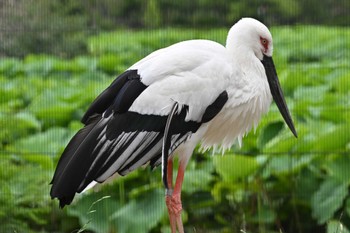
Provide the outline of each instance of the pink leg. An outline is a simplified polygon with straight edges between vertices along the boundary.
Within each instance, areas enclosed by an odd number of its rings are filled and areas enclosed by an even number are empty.
[[[176,220],[175,215],[173,215],[170,209],[169,202],[169,197],[171,197],[171,192],[173,192],[173,160],[169,159],[171,160],[168,160],[167,171],[167,176],[168,190],[166,190],[166,204],[168,209],[169,221],[170,219],[171,232],[176,232]]]
[[[168,159],[167,172],[167,181],[169,189],[173,189],[173,161],[171,158],[169,161]]]
[[[182,209],[181,196],[181,190],[184,177],[184,174],[185,170],[182,164],[180,163],[176,180],[175,187],[172,193],[171,190],[166,196],[166,203],[168,210],[171,228],[172,233],[176,233],[176,226],[180,233],[184,233],[183,222],[182,224],[181,213]],[[171,160],[170,165],[168,161],[168,172],[167,176],[168,182],[169,188],[172,187],[172,162]],[[170,180],[171,182],[170,184],[169,182]]]

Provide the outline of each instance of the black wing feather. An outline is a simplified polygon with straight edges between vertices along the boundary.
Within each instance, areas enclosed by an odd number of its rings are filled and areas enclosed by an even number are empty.
[[[140,83],[140,77],[137,72],[137,70],[127,70],[113,81],[108,88],[103,91],[94,101],[90,106],[82,118],[82,123],[86,124],[86,123],[91,116],[95,114],[101,114],[107,110],[112,104],[120,93],[119,94],[120,91],[125,85],[128,81],[133,80],[138,80]],[[135,100],[135,95],[133,95],[134,98],[133,98],[128,101],[127,102],[131,105],[134,100]],[[127,108],[123,105],[123,109]],[[129,102],[132,101],[131,103]]]
[[[72,139],[64,151],[59,162],[52,180],[52,186],[50,194],[52,198],[57,197],[60,201],[60,206],[62,207],[67,204],[70,204],[75,194],[89,169],[94,159],[91,155],[91,153],[96,145],[96,139],[109,120],[101,118],[100,115],[92,121],[77,133]]]
[[[140,80],[141,79],[132,79],[125,83],[125,84],[119,92],[112,106],[111,106],[114,113],[122,113],[127,112],[130,107],[134,101],[147,87],[147,86],[143,84]]]
[[[55,173],[50,184],[54,184],[53,183],[62,173],[71,159],[73,158],[69,155],[74,153],[78,148],[80,146],[80,142],[84,140],[89,134],[93,128],[100,119],[99,115],[95,115],[89,119],[88,125],[83,128],[76,133],[74,137],[70,140],[69,144],[67,145],[58,162]]]
[[[212,104],[207,107],[202,117],[202,118],[201,122],[204,123],[211,121],[221,110],[227,101],[228,99],[228,93],[225,91],[223,91]]]
[[[108,139],[114,139],[123,132],[137,132],[135,131],[159,132],[163,131],[166,123],[166,116],[152,115],[146,115],[140,114],[136,112],[127,112],[123,114],[115,114],[110,122],[107,127],[106,135]]]
[[[127,164],[123,166],[123,167],[119,173],[122,175],[125,175],[133,170],[133,169],[130,168],[133,166],[143,158],[146,154],[150,153],[151,149],[152,150],[156,151],[154,152],[152,158],[149,160],[152,164],[152,161],[157,160],[161,157],[161,146],[159,146],[161,141],[162,141],[163,135],[161,133],[157,135],[157,136],[148,147],[143,150],[143,152],[138,155],[131,161]],[[142,163],[142,165],[144,164],[146,163]]]
[[[152,167],[159,165],[162,149],[162,144],[166,123],[168,116],[148,115],[128,111],[134,100],[148,87],[143,84],[136,70],[129,70],[120,76],[100,95],[96,99],[87,111],[82,120],[85,125],[71,140],[61,156],[52,180],[51,197],[60,199],[60,207],[71,203],[76,192],[82,192],[90,182],[95,181],[102,182],[115,173],[123,175],[150,161]],[[223,92],[206,110],[201,122],[191,121],[184,121],[188,110],[188,106],[183,106],[181,112],[174,114],[171,120],[170,130],[167,135],[167,151],[171,154],[191,134],[197,131],[201,124],[211,120],[220,111],[227,100],[227,93]]]

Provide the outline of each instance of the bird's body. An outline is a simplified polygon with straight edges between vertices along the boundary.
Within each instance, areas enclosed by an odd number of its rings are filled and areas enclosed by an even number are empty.
[[[87,111],[82,120],[85,125],[69,143],[58,164],[52,183],[51,196],[59,198],[61,207],[70,203],[76,192],[81,192],[91,183],[104,181],[116,173],[124,175],[149,162],[152,167],[163,165],[163,180],[167,190],[172,190],[172,159],[175,154],[179,155],[180,165],[174,192],[170,191],[167,196],[167,203],[173,232],[176,226],[182,231],[181,215],[175,210],[181,209],[180,191],[185,168],[195,146],[199,143],[206,149],[212,147],[230,148],[237,138],[240,144],[242,138],[252,127],[256,127],[262,115],[267,112],[273,97],[283,102],[277,107],[286,108],[272,60],[268,58],[272,55],[272,38],[267,28],[258,21],[251,19],[243,19],[230,30],[225,47],[215,42],[206,40],[193,40],[181,42],[152,53],[132,66],[115,80],[94,102]],[[288,110],[281,111],[294,134],[294,127],[291,121]],[[246,37],[251,34],[259,37],[253,39],[260,44],[250,44],[251,38]]]
[[[168,115],[174,102],[189,106],[189,110],[185,120],[200,121],[206,107],[213,102],[220,93],[226,90],[228,94],[228,100],[220,113],[210,122],[201,125],[202,130],[201,145],[206,148],[221,146],[225,149],[230,148],[237,138],[240,143],[245,133],[251,129],[252,125],[256,126],[262,115],[268,111],[272,98],[267,81],[261,78],[266,73],[260,61],[256,61],[256,69],[251,69],[251,64],[241,65],[239,54],[230,54],[226,48],[220,44],[207,40],[191,40],[182,42],[154,52],[129,68],[137,70],[142,78],[142,82],[149,86],[135,101],[129,110],[145,114]]]

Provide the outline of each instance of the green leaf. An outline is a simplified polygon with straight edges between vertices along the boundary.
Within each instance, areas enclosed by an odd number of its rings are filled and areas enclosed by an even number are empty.
[[[80,67],[81,67],[85,68],[83,69],[89,72],[94,71],[96,70],[97,66],[97,59],[95,57],[79,56],[77,57],[75,57],[73,61],[73,64],[77,64],[79,68]]]
[[[136,232],[149,232],[149,230],[156,226],[166,212],[165,206],[163,202],[164,198],[164,194],[163,190],[157,189],[149,190],[141,196],[136,199],[132,200],[126,205],[115,212],[110,218],[118,223],[117,226],[119,232],[131,233]]]
[[[323,224],[332,218],[335,212],[341,207],[344,200],[348,193],[348,188],[347,184],[341,182],[336,179],[329,177],[322,183],[320,187],[313,195],[311,201],[312,212],[312,216],[316,219],[319,224]]]
[[[271,155],[264,169],[265,176],[267,176],[271,174],[286,174],[295,172],[307,165],[317,156],[313,154],[309,155],[303,155],[299,156],[295,155],[290,155],[286,154],[288,155]]]
[[[187,192],[188,193],[192,193],[196,191],[200,191],[206,188],[210,182],[211,182],[213,177],[212,176],[210,171],[206,170],[187,170],[186,173],[186,178],[184,179],[183,186],[183,191]]]
[[[302,142],[297,144],[297,148],[299,152],[309,153],[312,152],[318,152],[316,153],[323,152],[334,153],[339,152],[344,153],[347,149],[347,145],[350,141],[350,134],[348,133],[350,129],[350,125],[346,124],[338,124],[336,125],[329,122],[316,121],[312,122],[308,122],[309,128],[308,135],[305,135]]]
[[[284,131],[280,133],[278,137],[275,137],[268,142],[265,146],[263,152],[264,153],[269,154],[288,153],[292,152],[297,142],[295,138],[291,133],[292,132]],[[298,134],[300,134],[300,131],[298,127]]]
[[[295,188],[296,186],[295,194],[296,200],[300,202],[304,203],[309,206],[311,202],[310,201],[312,197],[313,194],[318,190],[320,185],[320,181],[318,175],[314,173],[311,169],[307,168],[311,166],[316,166],[312,163],[310,163],[309,166],[305,169],[301,169],[301,171],[297,174],[297,178],[295,180]]]
[[[325,94],[329,91],[330,87],[326,85],[321,85],[323,86],[319,86],[299,87],[294,93],[294,98],[297,100],[308,100],[312,102],[313,103],[318,102],[323,100]]]
[[[350,155],[346,154],[344,155],[337,155],[334,160],[329,161],[325,164],[326,168],[329,172],[331,176],[346,184],[350,185],[350,168],[349,170],[350,162]]]
[[[250,222],[259,223],[259,224],[264,223],[270,223],[274,222],[276,218],[276,214],[274,210],[273,210],[269,207],[265,206],[261,206],[256,214],[247,220]]]
[[[240,155],[234,155],[230,154],[232,155],[218,156],[218,155],[214,157],[214,166],[217,172],[222,176],[225,181],[229,181],[233,182],[233,181],[245,178],[255,172],[258,166],[258,163],[255,157],[244,156]]]
[[[39,154],[50,155],[54,156],[63,149],[72,135],[71,131],[64,128],[54,127],[44,132],[32,135],[21,139],[17,141],[7,148],[10,152],[11,151],[15,153],[34,154],[34,155]]]
[[[32,112],[41,120],[47,125],[62,125],[68,122],[72,117],[73,113],[79,105],[76,103],[66,101],[60,98],[64,97],[63,90],[61,92],[52,90],[53,91],[47,91],[45,92],[33,101],[29,108],[30,111]],[[67,89],[65,91],[68,95],[73,93],[71,89]]]
[[[0,154],[0,184],[1,188],[0,203],[0,223],[1,221],[0,230],[2,232],[35,232],[34,229],[42,229],[44,225],[45,225],[52,221],[51,216],[52,207],[50,204],[52,203],[49,197],[49,187],[48,183],[52,174],[48,169],[43,169],[39,166],[33,164],[23,163],[21,159],[14,161],[13,157],[5,154]]]
[[[336,220],[332,220],[327,222],[327,229],[326,233],[350,233],[350,232],[347,228],[347,227],[343,225],[340,221]]]
[[[67,209],[68,214],[74,216],[79,217],[80,222],[82,226],[80,230],[92,230],[98,233],[109,232],[116,232],[117,227],[114,221],[111,221],[110,217],[115,210],[116,210],[122,207],[115,198],[105,198],[109,196],[100,197],[103,195],[100,193],[91,193],[93,194],[83,196],[77,203]]]
[[[315,143],[314,147],[316,151],[321,151],[344,152],[346,147],[346,145],[350,140],[350,133],[349,135],[350,129],[350,125],[346,124],[342,124],[338,126],[335,129],[330,132],[325,133],[325,134],[320,136],[317,143]]]
[[[53,63],[53,71],[58,72],[63,72],[80,73],[86,71],[86,68],[84,67],[74,60],[58,60]]]
[[[274,122],[269,124],[264,127],[259,135],[257,144],[258,146],[258,148],[262,148],[273,138],[277,136],[284,126],[284,123],[281,121],[277,121],[279,122]]]
[[[347,215],[350,216],[350,197],[347,197],[345,204],[345,210]]]
[[[141,232],[148,232],[157,225],[166,213],[166,210],[164,202],[164,191],[157,188],[146,189],[134,199],[130,199],[125,205],[122,205],[119,198],[114,195],[106,199],[106,195],[116,193],[116,186],[106,186],[99,193],[90,193],[84,196],[76,203],[72,207],[68,208],[68,214],[79,217],[82,226],[81,230],[92,230],[98,233],[111,232],[122,232],[126,233]]]
[[[1,143],[5,144],[9,144],[16,140],[39,131],[41,127],[40,123],[32,114],[25,112],[21,112],[14,115],[10,114],[1,114],[0,112],[0,145]]]
[[[350,83],[349,79],[350,73],[350,69],[345,70],[343,69],[339,69],[341,70],[337,70],[338,77],[334,77],[333,81],[332,78],[330,81],[332,82],[333,86],[337,91],[337,92],[344,93],[348,93],[350,89]]]
[[[63,125],[67,123],[71,120],[79,107],[82,106],[85,101],[90,95],[86,93],[84,86],[80,85],[80,89],[77,88],[78,84],[74,83],[72,79],[72,81],[64,85],[64,88],[58,88],[50,90],[44,91],[43,93],[33,100],[28,109],[35,114],[38,118],[44,122],[45,126],[56,125]],[[80,80],[76,80],[76,82]]]
[[[52,159],[52,158],[46,155],[38,154],[28,154],[24,156],[24,159],[29,162],[36,163],[34,164],[39,164],[42,168],[47,169],[52,169],[54,166]]]
[[[121,63],[121,59],[117,56],[113,54],[105,54],[101,55],[98,61],[97,67],[107,73],[111,73],[112,74],[116,72],[116,69],[117,65]]]
[[[19,60],[14,58],[7,58],[5,59],[0,59],[0,73],[1,73],[7,76],[13,76],[17,75],[21,72],[23,67],[22,63],[23,62]]]
[[[53,67],[54,63],[56,63],[58,59],[52,56],[46,55],[37,55],[29,54],[24,60],[24,71],[29,75],[37,74],[46,75],[50,73]]]

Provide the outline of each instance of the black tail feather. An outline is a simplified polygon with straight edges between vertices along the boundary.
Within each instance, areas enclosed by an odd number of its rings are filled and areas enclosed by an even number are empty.
[[[109,119],[101,118],[101,115],[95,115],[90,118],[86,126],[77,133],[71,140],[64,151],[58,163],[55,173],[51,182],[52,185],[50,194],[52,198],[58,198],[60,201],[60,207],[64,207],[65,205],[70,204],[81,183],[83,182],[84,178],[94,159],[91,155],[91,153],[98,141],[96,139],[108,122]]]

